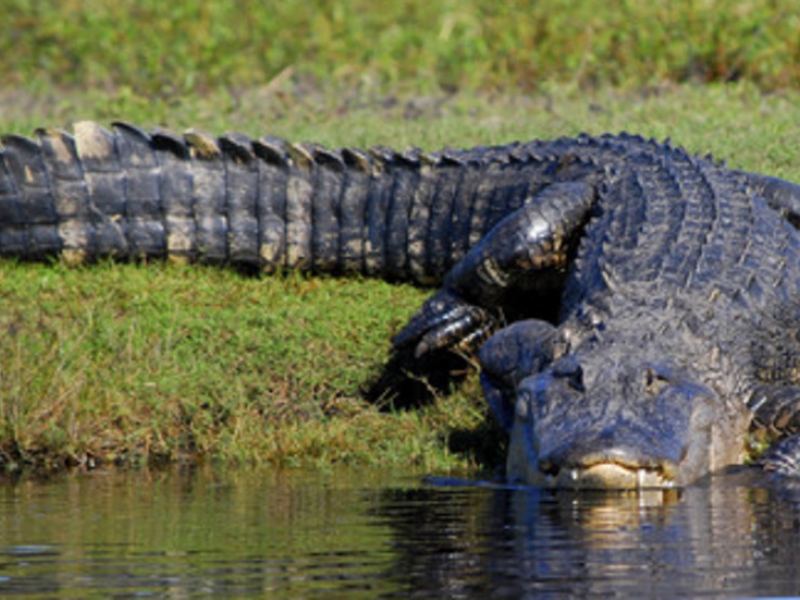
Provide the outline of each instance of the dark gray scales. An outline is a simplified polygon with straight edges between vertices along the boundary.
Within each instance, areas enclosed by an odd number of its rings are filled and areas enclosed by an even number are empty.
[[[637,487],[685,485],[742,459],[748,434],[766,434],[774,443],[760,463],[780,476],[799,476],[800,383],[798,330],[800,274],[800,186],[773,177],[737,171],[674,147],[627,134],[579,137],[459,150],[328,149],[315,144],[292,144],[277,138],[143,130],[120,122],[108,129],[86,122],[76,125],[74,134],[39,129],[34,139],[5,135],[0,153],[0,255],[27,260],[61,255],[66,260],[165,258],[231,265],[262,273],[293,270],[340,274],[356,273],[398,281],[407,280],[440,288],[393,341],[394,352],[418,358],[456,348],[478,350],[483,385],[498,422],[510,433],[508,476],[522,482],[563,487]]]

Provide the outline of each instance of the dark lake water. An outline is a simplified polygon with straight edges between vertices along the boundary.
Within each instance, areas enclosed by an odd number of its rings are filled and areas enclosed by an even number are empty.
[[[25,481],[0,484],[0,597],[38,598],[315,598],[385,598],[742,597],[791,596],[800,593],[800,492],[749,486],[735,477],[675,492],[582,494],[456,485],[446,480],[429,481],[415,475],[346,470],[316,473],[251,470],[178,469],[164,472],[93,473],[60,477],[48,482]]]

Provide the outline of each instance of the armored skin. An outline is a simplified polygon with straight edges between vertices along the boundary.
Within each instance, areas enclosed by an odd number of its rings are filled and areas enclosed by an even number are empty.
[[[800,369],[800,295],[800,187],[787,181],[735,170],[672,146],[626,134],[590,136],[440,152],[340,149],[232,134],[214,137],[192,130],[182,135],[117,123],[109,129],[84,121],[71,133],[39,129],[34,139],[4,135],[0,156],[0,255],[29,261],[55,255],[76,263],[110,256],[118,259],[160,258],[228,264],[263,273],[290,270],[367,275],[440,287],[392,341],[395,351],[421,356],[455,347],[478,348],[483,388],[497,421],[510,433],[507,477],[528,484],[575,488],[680,487],[743,459],[748,435],[765,434],[774,443],[758,460],[761,467],[782,477],[800,476]]]

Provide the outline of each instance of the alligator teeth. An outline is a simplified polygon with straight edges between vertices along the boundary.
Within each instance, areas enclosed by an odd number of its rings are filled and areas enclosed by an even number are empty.
[[[631,468],[611,462],[607,462],[584,467],[575,467],[564,469],[558,474],[546,474],[543,483],[549,487],[560,487],[576,489],[662,489],[675,487],[674,481],[666,476],[662,471],[643,467],[637,468]]]
[[[670,488],[674,487],[674,481],[664,478],[660,472],[641,468],[637,470],[638,488]]]
[[[647,477],[648,473],[644,469],[640,468],[637,472],[638,480],[638,484],[639,488],[645,487],[647,484]]]

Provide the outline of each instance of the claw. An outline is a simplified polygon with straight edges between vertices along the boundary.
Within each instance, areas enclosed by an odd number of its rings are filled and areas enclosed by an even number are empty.
[[[449,314],[447,319],[441,319],[437,326],[428,330],[417,344],[414,353],[416,359],[431,351],[464,344],[468,346],[470,342],[485,335],[486,329],[484,325],[489,318],[484,310],[476,307],[465,307],[463,310]]]
[[[487,311],[477,306],[470,304],[457,295],[447,290],[442,290],[426,302],[421,309],[391,341],[395,350],[414,345],[414,357],[418,358],[432,351],[464,344],[470,345],[487,335],[494,320]]]

